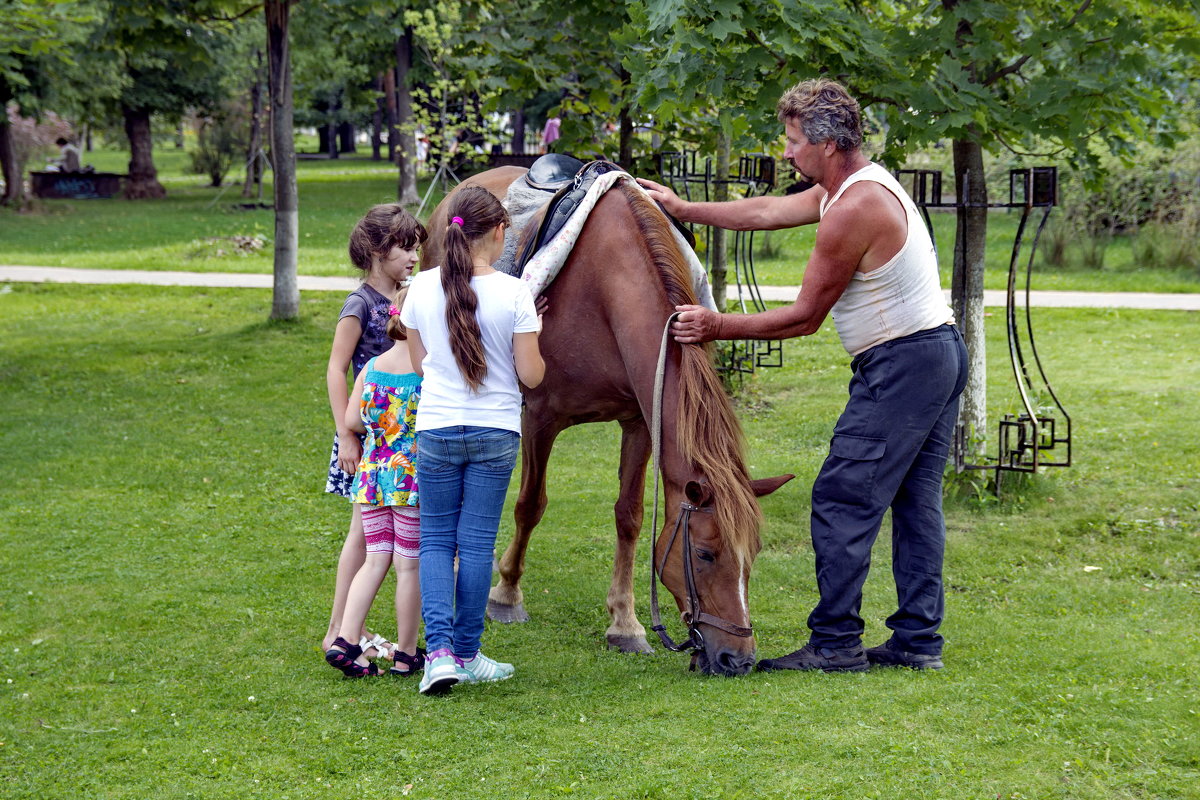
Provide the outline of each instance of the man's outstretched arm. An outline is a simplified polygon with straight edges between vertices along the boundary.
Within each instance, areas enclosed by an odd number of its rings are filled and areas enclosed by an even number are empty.
[[[640,177],[637,181],[670,213],[683,221],[713,226],[731,230],[775,230],[815,223],[819,218],[819,205],[825,191],[818,186],[794,195],[754,197],[725,202],[692,202],[684,200],[668,187]]]

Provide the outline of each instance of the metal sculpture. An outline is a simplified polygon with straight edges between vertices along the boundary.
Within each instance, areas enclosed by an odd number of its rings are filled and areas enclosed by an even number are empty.
[[[696,151],[665,151],[658,155],[660,174],[676,193],[688,200],[711,201],[713,189],[719,184],[730,188],[730,199],[765,195],[774,188],[776,180],[776,162],[771,156],[755,153],[742,155],[739,159],[736,173],[728,176],[715,175],[711,158],[705,158],[702,170],[697,167]],[[775,340],[731,340],[721,347],[719,369],[728,378],[740,379],[760,367],[782,367],[782,342]],[[757,283],[754,261],[754,231],[735,231],[732,248],[733,258],[733,280],[737,303],[743,313],[764,311],[767,307]],[[707,270],[712,246],[712,228],[704,226],[704,263]]]
[[[1058,204],[1058,180],[1056,167],[1033,167],[1009,170],[1009,194],[1007,203],[988,203],[987,207],[1019,210],[1021,214],[1008,268],[1005,311],[1008,354],[1021,407],[1017,413],[1007,413],[999,420],[998,451],[994,462],[974,463],[969,461],[967,434],[961,423],[956,430],[953,451],[956,471],[989,470],[994,472],[995,491],[999,495],[1003,472],[1036,473],[1041,467],[1067,467],[1071,465],[1072,451],[1071,419],[1049,381],[1035,342],[1030,301],[1032,268],[1038,244],[1052,208]],[[910,194],[923,215],[936,248],[936,240],[928,208],[968,208],[968,202],[943,202],[941,198],[941,172],[933,170],[900,170],[895,175],[900,182],[910,181]],[[1017,304],[1017,284],[1022,265],[1022,249],[1031,218],[1040,212],[1024,266],[1024,326],[1020,324]],[[1026,356],[1027,349],[1031,356],[1035,372]]]

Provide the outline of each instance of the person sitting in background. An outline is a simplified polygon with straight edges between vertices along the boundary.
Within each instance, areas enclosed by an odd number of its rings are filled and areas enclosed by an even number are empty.
[[[64,172],[77,172],[81,171],[81,153],[77,146],[65,138],[60,137],[56,140],[56,144],[60,149],[60,157],[52,165],[54,170]]]

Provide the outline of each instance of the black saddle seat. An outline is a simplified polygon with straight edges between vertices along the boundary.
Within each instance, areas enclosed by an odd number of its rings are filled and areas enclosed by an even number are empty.
[[[538,158],[531,166],[525,176],[526,183],[534,188],[549,191],[556,191],[572,181],[573,177],[584,167],[584,162],[568,155],[553,153],[549,153]]]

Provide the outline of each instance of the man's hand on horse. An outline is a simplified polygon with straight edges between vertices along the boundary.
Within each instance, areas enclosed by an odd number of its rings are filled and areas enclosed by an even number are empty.
[[[686,202],[677,196],[673,190],[663,185],[644,178],[636,178],[637,182],[648,191],[651,198],[660,203],[667,212],[678,217]]]
[[[680,343],[702,343],[720,338],[721,324],[721,315],[702,306],[694,305],[681,305],[675,307],[679,315],[671,325],[671,332],[675,340]]]

